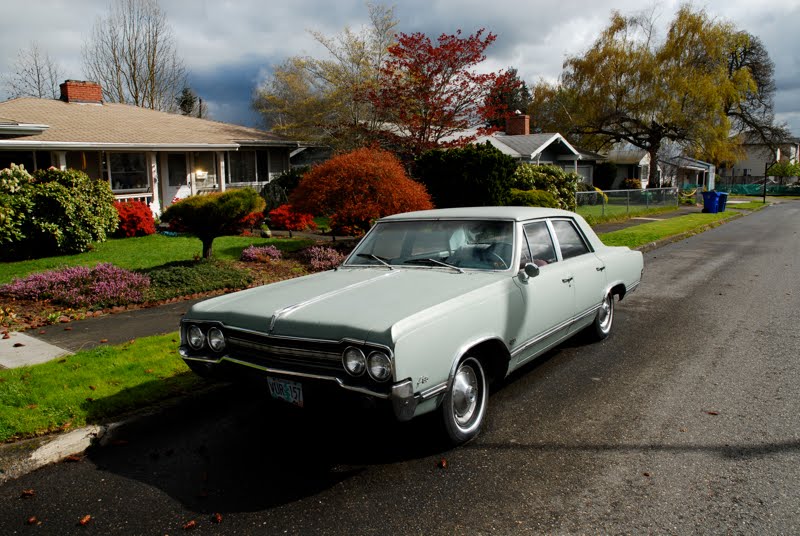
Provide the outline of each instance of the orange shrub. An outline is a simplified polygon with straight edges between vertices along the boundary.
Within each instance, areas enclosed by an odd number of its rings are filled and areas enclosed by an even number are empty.
[[[381,149],[363,148],[337,156],[310,169],[304,176],[290,198],[291,206],[295,211],[331,216],[331,227],[337,233],[360,234],[368,230],[375,219],[396,213],[433,208],[431,199],[424,186],[408,177],[401,163],[392,153]]]

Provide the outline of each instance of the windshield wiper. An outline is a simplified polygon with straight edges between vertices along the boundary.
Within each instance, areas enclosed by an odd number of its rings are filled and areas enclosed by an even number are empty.
[[[363,253],[359,253],[355,256],[362,258],[368,258],[377,261],[391,270],[395,269],[387,262],[390,259],[385,259],[381,257],[377,256],[373,254]]]
[[[461,268],[433,258],[420,258],[418,259],[410,259],[405,261],[404,264],[415,264],[430,263],[453,269],[460,273],[465,273]]]

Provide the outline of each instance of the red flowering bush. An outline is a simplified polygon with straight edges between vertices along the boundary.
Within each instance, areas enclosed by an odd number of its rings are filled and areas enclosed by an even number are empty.
[[[152,212],[148,205],[140,201],[134,201],[130,202],[115,202],[114,205],[119,216],[119,225],[114,235],[118,237],[129,237],[150,235],[156,232],[154,220]]]
[[[243,229],[254,228],[259,226],[263,223],[264,219],[264,213],[260,211],[256,211],[249,214],[240,219],[234,226]]]
[[[295,211],[291,205],[285,204],[269,212],[270,224],[272,228],[289,230],[290,231],[302,231],[308,229],[316,229],[317,227],[312,214],[304,213]]]
[[[397,157],[385,150],[370,148],[362,148],[330,159],[310,169],[290,197],[291,206],[297,211],[331,216],[331,227],[336,233],[359,234],[367,231],[375,219],[396,213],[433,208],[430,196],[423,185],[409,178]]]

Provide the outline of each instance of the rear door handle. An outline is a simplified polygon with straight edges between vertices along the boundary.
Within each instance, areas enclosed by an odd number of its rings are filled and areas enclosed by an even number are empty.
[[[599,271],[603,271],[605,270],[605,266],[599,266],[601,267],[596,267],[596,271],[601,272]]]
[[[573,281],[573,277],[568,277],[570,278],[566,278],[562,279],[562,283],[571,283],[569,282]]]

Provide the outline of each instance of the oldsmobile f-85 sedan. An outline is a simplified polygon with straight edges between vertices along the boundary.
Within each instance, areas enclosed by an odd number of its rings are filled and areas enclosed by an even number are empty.
[[[477,436],[487,413],[489,385],[579,332],[599,341],[611,334],[615,303],[638,287],[643,270],[642,253],[623,247],[605,247],[581,216],[564,210],[522,207],[479,207],[412,212],[379,219],[338,269],[212,298],[192,306],[181,322],[181,356],[194,371],[209,378],[235,370],[262,377],[272,396],[303,406],[305,393],[321,383],[390,404],[398,421],[437,411],[448,439],[457,445]]]

